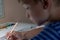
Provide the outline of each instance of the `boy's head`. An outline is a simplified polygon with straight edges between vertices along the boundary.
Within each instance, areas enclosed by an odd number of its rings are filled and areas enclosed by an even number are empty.
[[[22,2],[23,7],[25,8],[27,17],[31,20],[39,25],[44,23],[48,20],[59,20],[60,16],[58,15],[60,12],[59,13],[60,7],[60,0],[21,0]]]

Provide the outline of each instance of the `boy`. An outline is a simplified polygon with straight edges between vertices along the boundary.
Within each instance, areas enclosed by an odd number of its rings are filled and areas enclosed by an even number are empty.
[[[23,39],[21,38],[21,33],[20,32],[14,32],[12,34],[11,33],[7,33],[10,34],[10,38],[8,40],[28,40],[28,37],[31,37],[30,40],[60,40],[60,0],[21,0],[22,2],[23,7],[26,9],[26,13],[28,18],[32,20],[33,22],[36,23],[37,25],[39,25],[39,26],[45,23],[45,22],[49,22],[46,24],[45,28],[41,28],[41,29],[36,29],[29,32],[27,32],[27,34],[26,35],[30,34],[29,36],[25,36],[26,37],[26,39],[24,38]],[[9,36],[9,35],[6,35]],[[34,32],[36,32],[34,33]],[[32,35],[31,35],[32,34]],[[18,37],[17,37],[18,36]]]

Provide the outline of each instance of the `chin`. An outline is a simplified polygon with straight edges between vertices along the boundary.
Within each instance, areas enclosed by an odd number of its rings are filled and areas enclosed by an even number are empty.
[[[45,21],[41,21],[37,22],[38,27],[39,26],[43,25],[46,21],[45,19]]]
[[[44,22],[40,21],[31,20],[31,21],[39,26],[43,24],[43,23]]]
[[[37,24],[37,26],[43,25],[42,24],[44,23],[39,22],[35,24]]]

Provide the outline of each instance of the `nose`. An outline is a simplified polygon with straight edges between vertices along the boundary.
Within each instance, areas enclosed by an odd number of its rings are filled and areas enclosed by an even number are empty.
[[[30,18],[30,16],[28,12],[26,12],[26,17],[29,18]]]

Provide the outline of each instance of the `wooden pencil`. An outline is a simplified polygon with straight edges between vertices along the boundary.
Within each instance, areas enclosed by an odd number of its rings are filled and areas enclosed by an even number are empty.
[[[16,27],[18,23],[16,23],[13,28],[10,32],[11,34],[13,32]],[[9,37],[8,35],[7,40]]]

